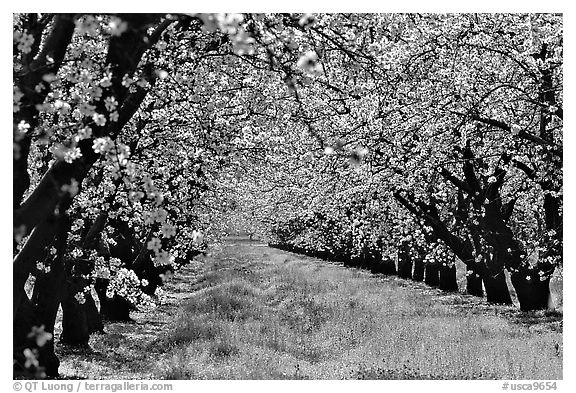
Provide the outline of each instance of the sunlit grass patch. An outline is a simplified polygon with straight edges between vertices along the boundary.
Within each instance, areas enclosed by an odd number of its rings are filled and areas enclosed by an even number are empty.
[[[562,334],[546,327],[539,331],[499,314],[493,306],[475,307],[476,303],[460,294],[443,295],[420,284],[408,285],[406,281],[375,275],[356,269],[347,269],[309,258],[303,258],[270,249],[236,245],[224,249],[222,258],[200,278],[210,284],[198,287],[172,323],[171,328],[161,340],[171,348],[155,367],[161,378],[259,379],[562,379]],[[525,317],[535,323],[537,314]]]
[[[194,315],[205,314],[215,314],[220,318],[233,321],[237,319],[246,319],[252,317],[257,317],[262,314],[261,307],[261,299],[259,299],[259,290],[245,281],[241,281],[236,279],[228,283],[219,284],[202,290],[190,299],[187,303],[184,308],[188,314]]]
[[[214,339],[221,334],[221,325],[217,319],[208,314],[201,314],[199,315],[189,315],[179,318],[178,323],[162,341],[168,344],[180,344],[192,342],[198,340],[210,340]]]

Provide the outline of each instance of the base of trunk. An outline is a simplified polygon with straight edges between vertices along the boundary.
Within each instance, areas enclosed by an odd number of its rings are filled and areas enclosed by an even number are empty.
[[[556,268],[554,272],[551,277],[549,284],[550,291],[550,295],[548,307],[549,309],[558,311],[563,312],[563,272],[562,268]]]
[[[369,269],[369,261],[367,260],[365,255],[358,255],[360,256],[356,256],[351,259],[351,265],[358,268],[365,269]]]
[[[425,276],[425,266],[424,262],[422,258],[418,258],[414,260],[414,268],[412,278],[415,281],[423,281]]]
[[[96,282],[95,288],[100,302],[100,315],[102,319],[115,322],[127,322],[132,321],[129,314],[134,307],[127,301],[119,296],[115,296],[111,298],[107,298],[106,294],[108,283],[107,281],[98,279]]]
[[[55,378],[59,376],[58,369],[60,364],[59,360],[54,351],[54,344],[53,339],[49,340],[41,347],[38,346],[34,338],[27,337],[34,327],[40,327],[42,324],[37,314],[36,309],[28,297],[24,293],[24,297],[18,309],[17,314],[13,320],[13,358],[14,362],[13,370],[14,378],[26,378],[37,379],[45,377]],[[26,350],[37,351],[37,365],[33,364],[26,359],[25,352]]]
[[[439,272],[439,289],[446,291],[458,291],[458,287],[456,275],[456,265],[441,265]]]
[[[100,313],[103,319],[108,321],[121,322],[128,322],[132,320],[129,314],[133,308],[131,304],[125,300],[121,298],[115,296],[114,298],[103,301],[100,299],[101,308]]]
[[[428,263],[430,264],[425,264],[425,277],[424,281],[427,285],[432,286],[439,286],[440,281],[439,276],[439,268],[437,264],[436,264]]]
[[[104,325],[100,314],[97,308],[94,300],[91,293],[85,294],[86,300],[84,306],[84,310],[86,314],[88,326],[89,333],[104,332]]]
[[[413,278],[412,277],[412,261],[408,258],[410,257],[405,257],[399,256],[398,263],[398,276],[402,278],[409,279]]]
[[[397,273],[396,266],[393,260],[388,258],[386,259],[374,262],[374,263],[371,267],[371,272],[375,274],[379,274],[394,275]]]
[[[503,270],[495,276],[493,276],[489,273],[483,277],[484,286],[486,291],[486,298],[489,303],[500,304],[512,304],[512,301],[509,290],[507,285],[504,271]]]
[[[484,296],[483,284],[481,276],[476,273],[472,273],[466,277],[466,293],[473,296],[482,297]]]
[[[528,311],[539,310],[548,308],[549,290],[549,278],[547,278],[542,281],[537,273],[532,272],[530,273],[515,273],[511,274],[511,280],[516,292],[520,306],[521,311]]]
[[[74,296],[67,296],[62,302],[62,309],[63,313],[62,320],[62,332],[60,338],[60,342],[65,344],[82,347],[88,346],[90,332],[88,325],[88,319],[86,313],[82,304],[78,303]]]

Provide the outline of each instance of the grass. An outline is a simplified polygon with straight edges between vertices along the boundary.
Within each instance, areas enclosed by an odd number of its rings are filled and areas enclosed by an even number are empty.
[[[421,284],[392,277],[376,276],[364,271],[344,268],[325,262],[243,242],[226,245],[219,254],[207,259],[202,272],[189,287],[191,294],[148,348],[163,354],[148,366],[152,375],[162,379],[460,379],[562,379],[562,350],[561,315],[542,314],[524,315],[512,307],[488,306],[480,300],[458,294],[444,295]]]

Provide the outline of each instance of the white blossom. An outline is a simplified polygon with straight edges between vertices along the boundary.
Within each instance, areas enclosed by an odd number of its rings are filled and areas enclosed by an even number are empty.
[[[160,239],[155,237],[148,242],[147,243],[147,249],[150,250],[157,252],[159,251],[162,245]]]

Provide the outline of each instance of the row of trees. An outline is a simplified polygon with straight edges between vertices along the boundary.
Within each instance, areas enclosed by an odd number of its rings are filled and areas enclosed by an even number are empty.
[[[273,15],[250,14],[144,15],[86,15],[14,14],[14,163],[13,168],[14,276],[14,374],[57,376],[58,363],[52,338],[58,310],[63,309],[60,342],[86,346],[92,333],[103,330],[105,320],[127,320],[131,309],[150,310],[162,298],[161,285],[168,274],[207,249],[234,223],[265,234],[271,241],[364,264],[384,265],[400,251],[402,260],[432,259],[450,250],[483,280],[490,299],[489,278],[508,268],[524,309],[541,308],[542,290],[555,267],[561,265],[562,213],[562,20],[556,15],[436,15],[389,14]]]
[[[104,330],[104,321],[129,319],[131,309],[149,310],[162,300],[161,285],[170,272],[189,262],[222,236],[230,210],[237,204],[226,192],[229,188],[227,168],[242,168],[246,159],[261,152],[259,129],[272,122],[283,100],[292,100],[278,71],[278,63],[255,32],[266,30],[265,17],[233,14],[165,15],[146,14],[118,15],[15,14],[14,19],[13,85],[14,109],[14,139],[13,194],[14,253],[13,274],[14,371],[16,376],[57,376],[59,364],[52,341],[58,310],[62,308],[61,344],[87,346],[91,334]]]
[[[446,248],[467,266],[469,294],[486,295],[490,302],[512,303],[504,274],[508,271],[522,310],[547,308],[550,277],[562,263],[562,17],[555,15],[432,15],[354,16],[346,36],[330,36],[320,49],[323,72],[315,82],[319,89],[309,97],[317,105],[315,122],[335,122],[335,126],[317,129],[320,142],[308,163],[305,156],[292,155],[313,180],[291,192],[309,197],[286,199],[284,189],[276,195],[278,218],[268,228],[272,244],[379,270],[393,271],[389,260],[398,258],[398,270],[408,256],[416,266],[426,257],[452,269],[453,263],[445,261]],[[320,86],[328,84],[340,92],[352,84],[355,91],[326,100]],[[372,28],[376,19],[390,17],[385,29]],[[436,248],[442,256],[434,257]]]

